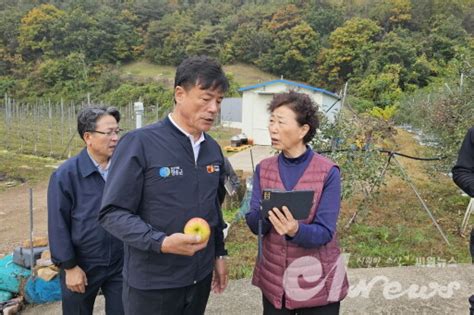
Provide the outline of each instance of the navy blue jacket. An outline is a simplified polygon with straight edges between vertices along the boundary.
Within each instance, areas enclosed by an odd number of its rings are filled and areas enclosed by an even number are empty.
[[[474,198],[474,127],[469,129],[464,139],[461,147],[459,151],[458,159],[456,165],[452,168],[453,179],[456,184],[466,193],[470,196]]]
[[[85,148],[76,156],[71,158],[64,163],[51,175],[48,190],[48,227],[49,243],[53,262],[62,268],[68,269],[78,265],[86,271],[95,266],[107,266],[113,264],[123,257],[123,243],[111,235],[100,226],[98,219],[103,190],[105,182],[89,156]]]
[[[113,155],[104,194],[99,220],[107,231],[124,241],[125,253],[123,275],[129,285],[138,289],[160,289],[184,287],[203,279],[211,273],[213,269],[215,256],[226,254],[223,239],[223,222],[220,207],[221,198],[226,194],[223,185],[224,179],[223,156],[219,145],[205,133],[205,140],[201,145],[197,163],[195,161],[190,139],[180,131],[167,118],[162,121],[128,133],[120,141]],[[201,217],[207,220],[212,230],[208,246],[191,257],[180,255],[160,253],[161,246],[164,236],[182,232],[186,223],[191,217]]]

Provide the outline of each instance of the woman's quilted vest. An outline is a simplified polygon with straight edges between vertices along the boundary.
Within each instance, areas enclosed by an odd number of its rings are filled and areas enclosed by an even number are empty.
[[[261,289],[265,296],[276,308],[280,309],[284,306],[288,309],[297,309],[324,305],[342,300],[347,294],[349,286],[344,263],[340,251],[335,232],[331,242],[317,248],[305,248],[288,241],[277,233],[273,227],[263,238],[263,244],[262,255],[255,267],[252,283]],[[334,163],[318,154],[314,154],[307,168],[293,190],[315,190],[312,210],[308,218],[300,223],[309,223],[313,222],[319,203],[325,180]],[[278,155],[264,160],[260,164],[260,181],[261,189],[271,189],[286,190],[281,180],[278,167]],[[284,296],[285,305],[281,304]]]

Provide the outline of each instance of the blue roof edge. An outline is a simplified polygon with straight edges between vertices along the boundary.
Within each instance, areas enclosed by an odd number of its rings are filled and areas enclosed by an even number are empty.
[[[278,80],[274,80],[261,83],[254,85],[243,87],[238,90],[242,92],[265,86],[270,85],[277,83],[284,83],[290,85],[315,91],[332,96],[336,98],[341,99],[342,98],[338,95],[327,90],[315,87],[305,84],[295,82],[283,79],[276,79]]]

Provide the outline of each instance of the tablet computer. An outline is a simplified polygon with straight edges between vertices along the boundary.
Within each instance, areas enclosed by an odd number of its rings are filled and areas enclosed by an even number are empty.
[[[268,218],[268,211],[275,207],[281,210],[283,206],[286,206],[292,214],[296,220],[303,220],[307,218],[309,214],[313,204],[314,191],[310,190],[282,191],[265,189],[263,192],[261,206],[263,207],[260,209],[264,212],[264,216]]]

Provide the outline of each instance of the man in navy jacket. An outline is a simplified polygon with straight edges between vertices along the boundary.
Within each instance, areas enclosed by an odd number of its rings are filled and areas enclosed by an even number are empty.
[[[104,185],[107,178],[109,162],[118,141],[120,114],[115,108],[89,107],[82,110],[78,115],[78,133],[87,145],[78,155],[68,160],[57,169],[51,176],[48,189],[48,227],[49,241],[53,262],[60,267],[60,275],[62,294],[62,308],[64,314],[92,314],[94,302],[100,288],[105,296],[107,314],[123,314],[121,296],[122,286],[123,244],[99,225],[98,218]]]
[[[219,64],[206,57],[192,57],[183,61],[176,71],[174,96],[175,107],[172,113],[162,121],[131,132],[122,138],[112,159],[110,174],[105,188],[100,215],[100,221],[104,228],[125,243],[123,301],[125,314],[204,314],[211,288],[219,294],[227,286],[227,272],[224,257],[226,253],[223,240],[224,225],[220,208],[224,195],[224,159],[219,145],[206,133],[213,125],[220,108],[220,104],[228,87],[228,82]],[[183,234],[184,224],[193,217],[203,217],[211,227],[211,238],[204,242],[196,236]]]

